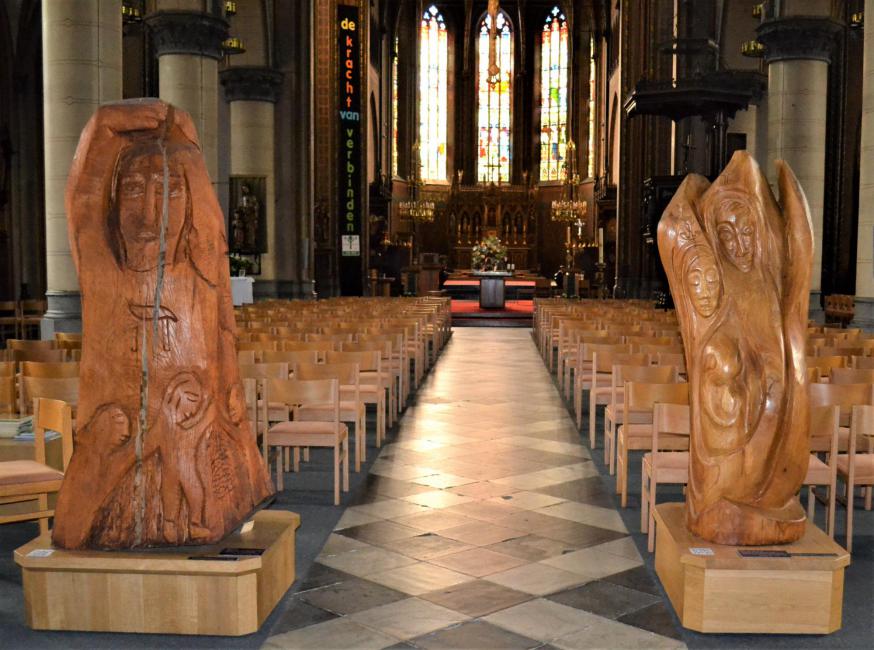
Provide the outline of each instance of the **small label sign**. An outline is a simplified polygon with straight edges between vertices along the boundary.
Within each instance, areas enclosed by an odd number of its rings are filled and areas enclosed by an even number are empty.
[[[690,553],[697,556],[713,556],[714,552],[712,548],[706,547],[690,547]]]
[[[54,549],[34,549],[27,554],[27,557],[42,558],[51,556],[54,552]]]

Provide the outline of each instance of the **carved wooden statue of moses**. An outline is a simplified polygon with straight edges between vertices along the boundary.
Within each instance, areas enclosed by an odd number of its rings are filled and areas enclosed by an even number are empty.
[[[809,452],[809,421],[805,352],[813,237],[807,201],[793,173],[783,161],[777,161],[780,205],[752,156],[739,150],[712,186],[702,176],[688,175],[663,214],[658,229],[658,246],[676,307],[684,341],[690,385],[691,417],[690,469],[686,505],[687,524],[691,532],[711,542],[734,545],[786,544],[796,540],[804,533],[805,513],[796,496],[807,471]]]
[[[58,498],[52,542],[63,548],[125,548],[217,542],[240,524],[273,491],[249,422],[236,358],[234,317],[230,293],[224,221],[203,160],[192,120],[188,114],[157,99],[124,101],[100,107],[82,132],[65,192],[69,234],[81,288],[84,334],[75,450]]]

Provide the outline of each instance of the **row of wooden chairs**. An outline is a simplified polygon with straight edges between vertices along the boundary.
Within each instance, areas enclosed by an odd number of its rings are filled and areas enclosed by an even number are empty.
[[[38,328],[47,307],[45,300],[30,300],[12,301],[8,300],[0,301],[0,339],[17,338],[24,338]]]
[[[78,402],[79,384],[79,362],[40,362],[26,361],[20,362],[0,361],[0,414],[15,416],[25,416],[31,413],[34,398],[43,398],[59,400],[70,404],[74,412]]]

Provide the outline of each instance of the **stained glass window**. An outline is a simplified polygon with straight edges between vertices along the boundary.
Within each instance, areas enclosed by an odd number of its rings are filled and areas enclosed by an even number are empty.
[[[446,180],[447,166],[447,98],[448,64],[448,36],[443,16],[436,6],[432,5],[423,12],[420,30],[420,72],[419,113],[420,117],[419,136],[421,167],[421,177],[426,180]]]
[[[391,162],[392,176],[398,176],[398,38],[395,36],[392,63],[392,79],[391,112],[392,120]]]
[[[541,106],[540,163],[540,180],[545,181],[563,179],[567,138],[568,79],[568,26],[565,16],[557,5],[549,13],[543,25],[541,36]]]
[[[510,181],[512,99],[513,55],[512,27],[506,14],[502,10],[496,16],[496,62],[500,70],[497,81],[489,84],[489,33],[492,18],[487,14],[480,23],[479,30],[478,57],[478,178],[480,182],[506,182]]]

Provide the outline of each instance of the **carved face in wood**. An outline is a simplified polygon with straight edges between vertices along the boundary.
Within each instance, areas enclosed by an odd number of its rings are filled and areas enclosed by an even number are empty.
[[[756,240],[755,223],[749,208],[737,202],[731,201],[717,216],[716,221],[717,235],[720,248],[725,258],[739,270],[746,273],[752,270]]]
[[[120,158],[111,200],[111,209],[117,211],[118,225],[125,265],[132,270],[141,272],[154,270],[158,265],[163,209],[164,176],[163,172],[164,158],[157,144],[143,145],[135,145],[124,152]],[[184,170],[178,159],[178,152],[168,152],[168,217],[164,235],[168,259],[172,260],[188,221],[190,199]]]
[[[709,318],[718,308],[722,293],[722,282],[716,260],[709,247],[700,245],[692,247],[687,253],[684,273],[687,289],[694,308],[703,318]]]

